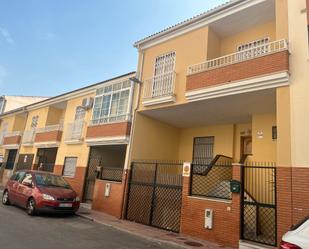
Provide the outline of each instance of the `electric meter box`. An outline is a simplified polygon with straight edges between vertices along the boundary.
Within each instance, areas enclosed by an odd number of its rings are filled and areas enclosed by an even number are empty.
[[[213,227],[213,209],[205,209],[205,220],[204,227],[207,229],[212,229]]]
[[[239,181],[235,180],[231,180],[230,183],[230,191],[233,193],[240,193],[241,191],[241,183]]]

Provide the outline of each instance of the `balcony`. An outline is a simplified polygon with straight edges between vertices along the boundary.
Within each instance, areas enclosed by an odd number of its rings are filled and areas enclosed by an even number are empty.
[[[8,149],[14,149],[19,147],[21,140],[22,132],[18,131],[13,131],[15,132],[6,133],[3,138],[3,147],[7,148]]]
[[[86,123],[83,121],[78,121],[71,123],[67,124],[65,132],[65,143],[70,144],[78,144],[83,142],[83,134]]]
[[[32,146],[34,142],[35,136],[35,130],[33,129],[31,130],[25,131],[22,138],[22,145],[25,146]]]
[[[86,137],[86,142],[91,146],[99,145],[116,144],[127,144],[129,140],[130,131],[131,127],[131,115],[127,114],[122,115],[105,117],[95,120],[91,120],[90,124],[87,128]]]
[[[34,141],[34,145],[37,147],[41,148],[50,147],[58,147],[61,140],[62,136],[63,125],[59,124],[55,125],[51,125],[41,128],[36,129]]]
[[[175,86],[176,74],[175,72],[171,72],[169,73],[163,74],[144,81],[143,100],[143,102],[142,102],[144,106],[148,106],[165,103],[170,103],[175,102]]]
[[[199,64],[193,65],[188,68],[186,88],[186,96],[189,101],[193,101],[218,97],[234,94],[273,88],[288,85],[289,58],[288,45],[287,40],[278,40],[231,54],[203,62]]]

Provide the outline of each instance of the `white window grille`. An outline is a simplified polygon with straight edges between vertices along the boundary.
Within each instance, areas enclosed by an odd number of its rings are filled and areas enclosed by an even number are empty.
[[[93,111],[92,124],[106,123],[111,122],[119,121],[128,119],[130,115],[130,104],[129,106],[131,91],[132,93],[132,85],[129,79],[125,81],[106,86],[101,88],[97,90],[95,99],[94,104]]]
[[[39,116],[37,115],[32,117],[31,125],[31,129],[35,129],[37,127],[38,123]]]
[[[163,94],[164,89],[168,88],[166,87],[172,84],[174,69],[175,69],[175,65],[176,53],[172,52],[167,54],[157,57],[155,62],[154,75],[152,87],[152,97],[162,96]],[[170,75],[170,77],[166,76]]]
[[[77,157],[66,157],[65,160],[64,165],[63,176],[66,177],[75,177],[77,161]]]
[[[4,97],[0,97],[0,114],[2,114],[4,112],[6,101]]]

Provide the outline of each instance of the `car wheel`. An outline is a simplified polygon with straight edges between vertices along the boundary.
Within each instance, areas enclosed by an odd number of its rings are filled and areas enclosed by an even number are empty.
[[[36,204],[34,199],[32,198],[30,198],[27,204],[27,214],[31,216],[34,216],[36,213]]]
[[[5,190],[2,197],[2,203],[5,205],[9,205],[10,203],[9,198],[9,194],[7,190]]]

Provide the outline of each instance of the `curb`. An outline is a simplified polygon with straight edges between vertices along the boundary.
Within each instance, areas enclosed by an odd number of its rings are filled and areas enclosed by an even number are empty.
[[[163,245],[172,246],[176,248],[183,249],[187,249],[191,247],[187,247],[174,242],[170,242],[168,241],[150,237],[148,236],[142,235],[138,233],[127,230],[113,225],[107,224],[105,223],[90,217],[87,215],[76,213],[76,215],[80,217],[89,221],[93,222],[109,227],[113,228],[119,231],[124,232],[131,235],[142,238],[149,241]]]

